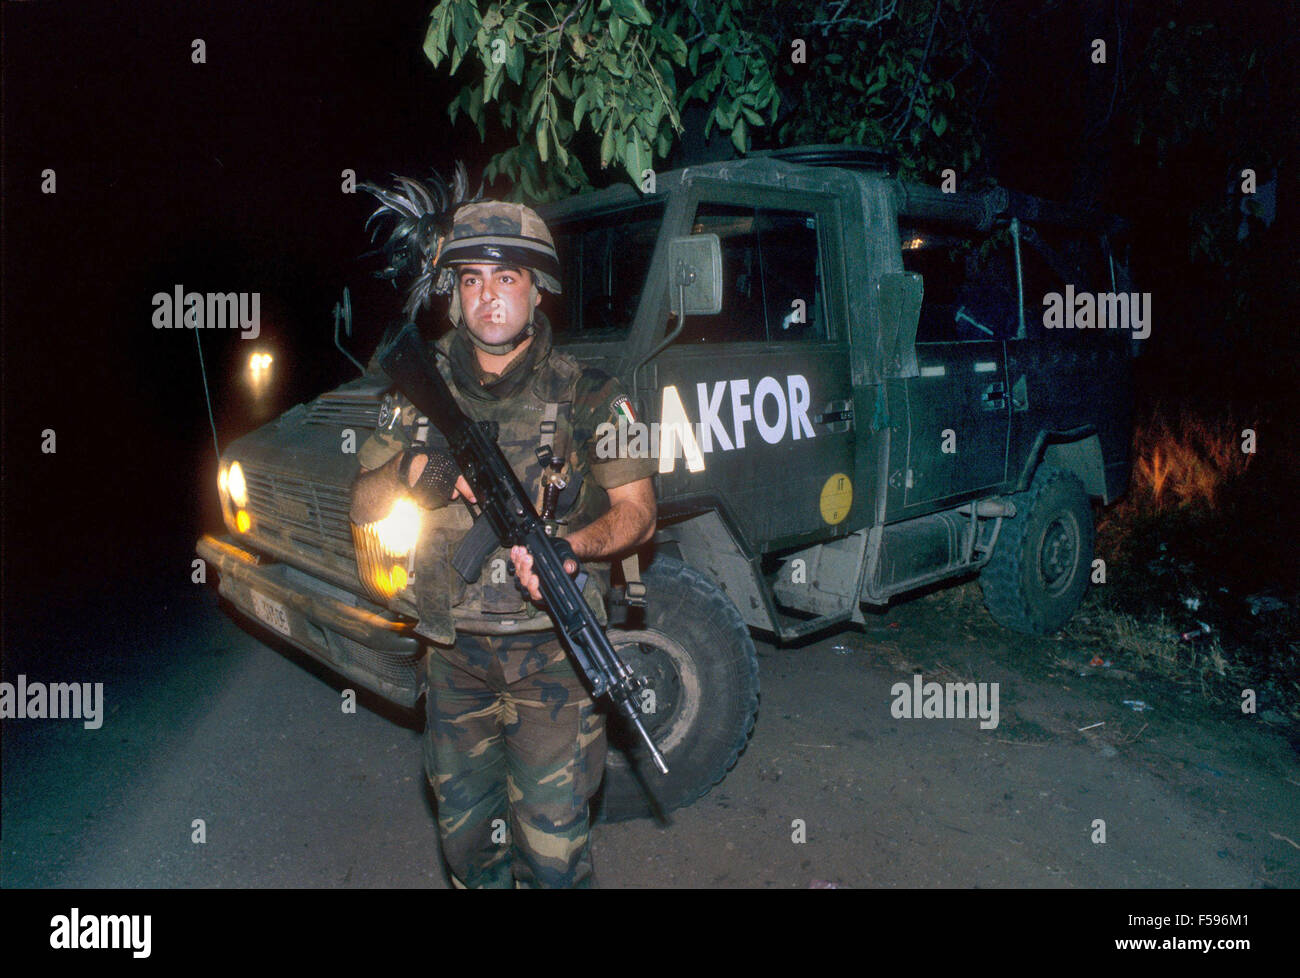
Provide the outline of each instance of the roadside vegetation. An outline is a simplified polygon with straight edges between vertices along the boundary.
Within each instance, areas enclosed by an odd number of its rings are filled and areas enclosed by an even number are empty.
[[[1195,688],[1204,698],[1241,704],[1244,688],[1256,691],[1258,712],[1268,720],[1300,725],[1300,601],[1292,532],[1294,499],[1286,488],[1297,469],[1294,451],[1285,445],[1280,427],[1258,411],[1239,410],[1217,415],[1200,412],[1183,401],[1179,408],[1152,402],[1135,418],[1132,481],[1127,496],[1098,515],[1096,555],[1106,561],[1106,584],[1092,588],[1086,603],[1066,631],[1073,638],[1095,644],[1106,667],[1152,673]]]

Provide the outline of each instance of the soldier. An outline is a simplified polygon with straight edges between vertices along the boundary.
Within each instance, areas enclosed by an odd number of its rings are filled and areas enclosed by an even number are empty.
[[[359,524],[381,518],[397,493],[406,492],[425,506],[415,568],[422,633],[432,639],[427,660],[426,775],[436,798],[442,850],[455,886],[590,886],[589,803],[604,774],[604,722],[545,615],[531,555],[524,549],[498,550],[472,585],[453,575],[448,560],[470,523],[464,506],[442,504],[462,496],[474,503],[469,486],[457,472],[439,434],[403,397],[388,401],[379,429],[362,447],[352,516]],[[560,293],[559,265],[550,232],[535,212],[520,204],[478,200],[456,210],[449,236],[436,239],[423,280],[451,291],[450,318],[455,328],[437,343],[439,367],[461,408],[474,420],[499,422],[501,449],[542,513],[543,489],[548,480],[562,487],[553,523],[589,571],[588,599],[603,621],[609,559],[648,542],[656,525],[652,459],[599,459],[594,431],[603,422],[617,423],[625,395],[618,381],[553,349],[550,325],[540,308],[540,289]],[[548,448],[555,461],[543,471],[537,447]]]

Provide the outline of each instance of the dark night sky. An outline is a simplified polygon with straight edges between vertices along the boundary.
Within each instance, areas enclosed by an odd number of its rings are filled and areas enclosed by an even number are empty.
[[[263,343],[242,342],[233,330],[201,334],[223,443],[282,410],[356,373],[332,345],[332,309],[346,283],[353,289],[358,332],[353,345],[365,358],[396,305],[356,258],[363,249],[367,197],[342,195],[340,171],[353,167],[362,179],[448,169],[453,143],[436,77],[419,49],[426,2],[323,5],[296,1],[251,5],[169,3],[4,5],[5,159],[4,419],[6,564],[55,574],[105,560],[88,542],[141,547],[143,534],[173,553],[204,526],[219,526],[211,490],[215,469],[193,331],[152,329],[152,295],[182,283],[188,291],[260,291]],[[246,389],[232,379],[255,344],[277,355],[275,400],[257,411]],[[58,454],[40,453],[40,431],[57,430]],[[56,170],[58,194],[39,193],[40,172]],[[207,42],[207,64],[191,64],[192,39]]]
[[[190,545],[201,529],[218,527],[211,442],[192,331],[152,329],[150,296],[173,288],[261,292],[264,346],[277,356],[277,400],[257,416],[247,392],[230,379],[251,350],[234,332],[202,334],[223,445],[258,422],[353,375],[353,368],[332,348],[330,312],[346,283],[352,288],[359,330],[351,345],[364,359],[399,304],[359,263],[368,198],[340,194],[340,170],[353,168],[363,180],[447,170],[459,156],[478,172],[489,155],[464,123],[453,128],[445,118],[446,91],[418,47],[430,1],[342,2],[60,4],[4,3],[4,159],[3,419],[6,596],[34,581],[86,580],[87,567],[117,574],[124,545],[138,556],[155,541],[157,552],[188,567]],[[1060,197],[1068,191],[1069,155],[1079,92],[1060,69],[1062,53],[1079,45],[1026,26],[1004,37],[996,138],[1006,166],[997,174],[1008,186]],[[1106,196],[1123,200],[1133,171],[1120,171]],[[40,431],[57,430],[58,454],[41,454]],[[58,194],[40,194],[40,172],[56,170]],[[207,64],[190,63],[192,39],[206,41]],[[1150,214],[1160,201],[1133,199],[1129,210]]]

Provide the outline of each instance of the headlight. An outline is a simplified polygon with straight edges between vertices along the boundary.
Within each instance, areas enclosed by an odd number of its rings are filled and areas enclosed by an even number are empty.
[[[357,559],[359,579],[369,595],[382,604],[408,586],[410,568],[415,547],[419,537],[421,516],[418,506],[407,496],[396,501],[387,516],[380,520],[363,525],[351,524]]]
[[[218,485],[219,493],[223,502],[224,502],[228,494],[228,468],[222,465],[219,470],[218,479]]]
[[[226,481],[227,488],[233,501],[237,507],[242,508],[247,507],[247,489],[242,468],[238,462],[233,462],[230,467]]]
[[[391,555],[399,557],[406,556],[414,547],[419,534],[420,520],[418,508],[412,499],[404,497],[396,502],[388,516],[374,524],[374,529],[384,550]]]

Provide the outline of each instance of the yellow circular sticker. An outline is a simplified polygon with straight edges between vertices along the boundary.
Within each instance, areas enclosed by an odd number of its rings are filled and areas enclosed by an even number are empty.
[[[820,495],[820,509],[823,520],[830,525],[835,525],[846,519],[852,504],[852,486],[850,478],[842,473],[836,473],[829,478],[824,485]]]

